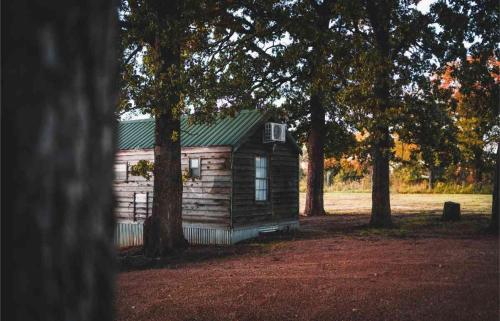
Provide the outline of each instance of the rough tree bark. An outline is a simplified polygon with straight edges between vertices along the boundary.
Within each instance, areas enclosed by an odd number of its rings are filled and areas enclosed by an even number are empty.
[[[391,58],[390,36],[389,32],[390,18],[390,10],[385,2],[380,3],[372,1],[367,1],[367,6],[369,19],[374,30],[377,53],[380,65],[376,71],[373,94],[375,99],[374,106],[374,116],[377,122],[370,133],[373,137],[372,153],[373,161],[372,192],[372,207],[370,225],[377,227],[392,227],[389,187],[389,168],[390,150],[392,143],[392,139],[390,135],[388,125],[385,121],[386,117],[385,113],[390,105],[390,88],[391,74],[390,72],[392,63]]]
[[[500,230],[499,220],[500,204],[499,186],[500,182],[500,142],[498,142],[497,145],[496,162],[494,178],[493,198],[492,205],[492,212],[490,226],[490,230],[495,233],[498,234]]]
[[[307,141],[308,163],[306,201],[304,215],[309,216],[314,216],[325,215],[323,194],[324,176],[324,146],[325,124],[325,111],[318,96],[312,96],[310,104],[311,112],[311,122]]]
[[[156,117],[155,140],[156,141],[154,155],[155,159],[154,174],[154,196],[152,217],[146,222],[144,246],[146,255],[152,257],[166,255],[176,250],[183,249],[187,244],[183,236],[182,223],[182,191],[181,156],[180,137],[173,139],[176,135],[173,133],[180,133],[180,119],[167,112]]]
[[[323,38],[329,30],[330,13],[329,8],[330,3],[326,1],[319,5],[313,5],[318,16],[315,25],[319,36],[313,45],[313,50],[310,57],[311,69],[311,80],[310,78],[312,92],[309,104],[311,118],[307,141],[308,164],[307,179],[306,201],[304,215],[309,216],[318,216],[325,215],[323,190],[324,184],[324,156],[326,128],[325,121],[326,113],[323,103],[324,89],[321,82],[325,79],[323,74],[322,67],[326,58],[325,54],[327,51],[324,46],[326,42]]]
[[[391,138],[388,127],[383,121],[384,117],[380,117],[379,123],[372,129],[373,142],[372,151],[373,162],[372,183],[372,207],[370,225],[377,227],[388,227],[392,226],[390,202],[389,165],[390,156]],[[376,77],[374,93],[378,103],[375,110],[375,114],[383,115],[388,105],[389,95],[388,75],[382,72]]]
[[[2,125],[2,194],[3,203],[2,242],[5,268],[2,288],[4,303],[2,310],[8,320],[113,320],[114,266],[115,251],[113,241],[114,224],[112,183],[115,142],[115,111],[117,88],[117,3],[113,1],[29,1],[9,1],[2,9],[2,92],[3,96]]]
[[[180,126],[180,112],[177,108],[181,98],[177,87],[174,85],[168,89],[169,93],[159,93],[160,100],[156,116],[154,156],[155,160],[154,173],[154,195],[152,215],[145,223],[144,232],[144,245],[145,255],[151,257],[163,256],[176,251],[181,250],[187,246],[187,242],[184,238],[182,227],[182,191],[183,187],[181,167]],[[155,51],[158,61],[158,78],[168,75],[171,79],[167,79],[175,85],[181,67],[181,52],[180,43],[174,43],[158,34],[151,46]],[[180,19],[179,3],[160,2],[151,3],[159,20],[167,24],[162,28],[169,29],[168,22]]]
[[[388,154],[389,132],[386,126],[378,129],[378,133],[375,135],[382,135],[383,138],[377,141],[374,145],[372,154],[373,156],[372,191],[372,207],[370,225],[377,227],[388,227],[392,226],[389,186],[389,156]]]

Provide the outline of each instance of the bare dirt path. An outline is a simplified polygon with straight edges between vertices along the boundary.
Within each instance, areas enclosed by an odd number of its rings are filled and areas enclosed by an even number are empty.
[[[480,231],[488,222],[485,214],[465,214],[462,222],[454,225],[440,223],[437,215],[431,212],[417,215],[400,213],[395,218],[399,228],[391,230],[373,230],[364,226],[369,217],[364,214],[347,214],[301,220],[302,230],[294,235],[279,235],[263,236],[258,240],[230,247],[201,247],[191,248],[181,256],[139,267],[125,264],[126,271],[119,274],[117,292],[117,320],[385,320],[499,320],[499,274],[498,239]]]

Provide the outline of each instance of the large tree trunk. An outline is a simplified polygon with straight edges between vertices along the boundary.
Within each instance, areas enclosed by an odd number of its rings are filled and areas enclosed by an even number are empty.
[[[370,225],[377,227],[392,227],[390,200],[389,164],[392,142],[388,127],[385,123],[386,119],[385,113],[389,105],[390,98],[389,87],[389,73],[387,68],[384,72],[380,72],[375,78],[375,83],[374,94],[377,99],[377,103],[375,107],[375,114],[379,118],[378,123],[372,129],[372,137],[373,141],[372,150],[373,162],[372,185],[372,207]]]
[[[184,249],[188,242],[183,238],[182,221],[182,175],[181,171],[180,120],[181,111],[179,107],[181,98],[177,83],[180,76],[181,62],[181,52],[180,43],[174,44],[172,40],[163,39],[163,35],[158,34],[152,46],[156,53],[158,66],[157,79],[163,79],[163,83],[169,83],[173,85],[161,87],[163,92],[158,92],[157,111],[155,128],[154,171],[154,195],[152,215],[145,223],[144,230],[144,243],[145,255],[151,257],[164,256],[176,251]],[[166,22],[165,29],[170,28],[169,22],[179,18],[179,3],[160,2],[151,4],[156,11],[156,15]]]
[[[154,197],[152,215],[146,223],[145,232],[145,254],[150,257],[163,256],[183,248],[187,245],[183,236],[182,223],[182,186],[180,132],[180,120],[170,112],[166,112],[156,117],[155,140],[154,193]]]
[[[324,173],[324,146],[325,124],[325,111],[318,96],[311,96],[311,120],[310,129],[307,142],[308,163],[306,202],[304,215],[311,216],[325,215],[323,197]]]
[[[388,146],[389,134],[387,127],[379,128],[378,135],[383,137],[374,144],[373,151],[372,195],[372,207],[370,225],[377,227],[388,227],[392,226],[390,202],[389,179],[389,150]]]
[[[500,229],[499,223],[500,201],[499,189],[500,179],[500,142],[497,144],[496,163],[494,179],[493,197],[492,206],[492,213],[491,217],[490,228],[494,233],[498,234]]]
[[[4,318],[10,320],[113,320],[114,266],[115,249],[113,242],[114,225],[112,180],[115,145],[115,123],[114,112],[116,105],[118,63],[117,46],[117,4],[113,1],[20,1],[6,1],[2,14],[3,77],[2,82],[3,105],[2,116],[2,185],[2,249],[5,266],[2,287]]]
[[[388,119],[386,112],[390,105],[391,98],[390,94],[391,70],[393,63],[391,60],[391,50],[389,29],[390,21],[388,18],[390,9],[387,2],[368,1],[367,4],[369,19],[374,29],[379,65],[374,78],[374,99],[373,115],[376,120],[375,125],[371,127],[372,142],[373,169],[372,184],[372,207],[370,225],[377,227],[388,227],[392,226],[389,189],[389,169],[390,149],[392,145],[392,139],[389,132],[388,123]]]
[[[375,78],[375,83],[374,94],[377,99],[377,103],[374,114],[379,118],[378,122],[372,129],[371,133],[373,142],[372,149],[373,162],[372,183],[372,207],[370,225],[377,227],[392,227],[390,200],[389,162],[391,153],[392,139],[390,135],[385,113],[389,105],[390,98],[389,87],[389,74],[386,68],[385,72],[380,72]]]
[[[330,18],[327,8],[329,4],[325,2],[318,6],[314,6],[318,16],[315,25],[319,36],[313,44],[313,49],[309,58],[311,66],[311,74],[310,82],[312,93],[309,101],[311,118],[307,140],[308,163],[307,180],[306,201],[304,215],[309,216],[320,216],[325,215],[323,194],[324,180],[324,154],[326,129],[325,122],[326,113],[323,103],[324,90],[329,90],[324,87],[321,80],[324,79],[323,66],[327,57],[325,46],[325,41],[323,37],[328,30]]]

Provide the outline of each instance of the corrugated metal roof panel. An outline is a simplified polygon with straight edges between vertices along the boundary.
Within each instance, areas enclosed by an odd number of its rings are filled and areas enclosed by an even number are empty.
[[[235,146],[259,121],[263,120],[264,115],[260,112],[256,110],[245,110],[240,112],[234,117],[229,117],[221,118],[210,124],[189,124],[187,116],[181,117],[181,147],[210,146],[215,146],[228,145]],[[144,119],[142,120],[123,121],[119,123],[118,146],[119,149],[140,149],[153,148],[154,144],[154,130],[155,124],[154,119]]]
[[[155,124],[154,119],[141,119],[143,120],[124,121],[120,122],[118,128],[118,143],[119,149],[127,149],[150,148],[154,147],[154,128]]]

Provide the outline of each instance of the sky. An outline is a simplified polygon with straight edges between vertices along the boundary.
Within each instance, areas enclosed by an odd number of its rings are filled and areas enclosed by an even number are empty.
[[[421,0],[417,5],[417,9],[423,13],[428,13],[430,9],[430,5],[434,3],[437,0]]]

